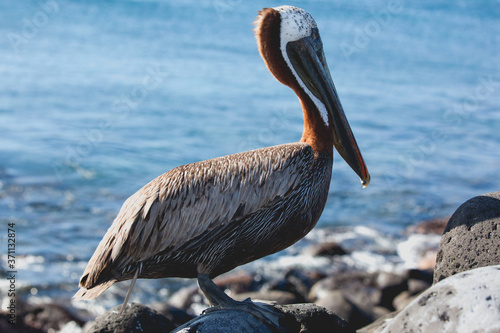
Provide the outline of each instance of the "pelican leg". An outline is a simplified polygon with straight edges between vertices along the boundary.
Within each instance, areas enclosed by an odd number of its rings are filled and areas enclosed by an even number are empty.
[[[198,274],[197,278],[199,287],[209,302],[211,306],[231,307],[235,305],[235,303],[239,303],[230,297],[223,291],[212,281],[208,275],[204,274]]]
[[[259,319],[264,323],[274,329],[279,329],[279,318],[284,316],[281,312],[277,311],[270,303],[258,302],[253,302],[249,297],[243,301],[237,301],[231,298],[212,281],[208,275],[204,274],[198,274],[197,278],[199,287],[211,305],[213,306],[205,310],[204,313],[221,310],[240,310],[248,313]]]
[[[131,294],[133,288],[138,277],[139,272],[142,267],[142,262],[141,265],[139,268],[137,268],[128,290],[124,301],[119,313],[118,317],[121,317],[122,314],[125,309]]]

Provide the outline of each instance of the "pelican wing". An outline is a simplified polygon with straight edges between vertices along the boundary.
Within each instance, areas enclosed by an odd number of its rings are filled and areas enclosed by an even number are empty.
[[[106,283],[110,278],[103,279],[100,273],[111,265],[113,271],[118,272],[130,265],[145,260],[166,249],[181,246],[194,238],[223,224],[228,224],[265,207],[275,199],[286,194],[300,183],[313,163],[314,155],[312,148],[306,143],[294,143],[265,148],[184,165],[173,169],[158,177],[143,187],[126,201],[89,262],[80,283],[83,288],[89,289],[98,284]],[[119,275],[114,279],[119,281]]]

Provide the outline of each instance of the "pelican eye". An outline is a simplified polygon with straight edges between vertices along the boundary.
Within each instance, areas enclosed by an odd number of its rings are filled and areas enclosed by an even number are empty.
[[[311,38],[315,40],[319,38],[319,32],[318,28],[313,28],[311,32]]]

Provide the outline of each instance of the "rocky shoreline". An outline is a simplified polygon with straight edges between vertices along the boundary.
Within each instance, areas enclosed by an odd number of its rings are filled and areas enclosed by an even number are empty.
[[[489,329],[500,329],[500,255],[500,191],[473,198],[458,208],[451,218],[427,221],[411,228],[408,235],[427,234],[442,234],[439,249],[429,249],[422,254],[417,267],[396,272],[378,271],[363,271],[347,268],[330,274],[320,270],[290,268],[271,279],[249,272],[225,275],[216,279],[215,283],[236,300],[252,299],[277,302],[273,307],[281,314],[278,325],[283,332],[324,332],[326,326],[330,332],[468,332],[472,328],[482,331]],[[117,318],[117,308],[110,310],[93,321],[86,322],[73,307],[59,304],[32,305],[20,303],[18,310],[18,324],[14,326],[8,323],[6,313],[0,313],[0,332],[169,332],[178,329],[182,332],[270,332],[277,331],[243,312],[229,309],[215,311],[196,317],[203,297],[195,284],[178,290],[166,303],[148,305],[130,304],[121,318]],[[305,249],[310,257],[323,257],[335,266],[335,258],[347,255],[349,251],[332,241]],[[481,312],[481,321],[475,319],[477,307]],[[181,327],[191,320],[187,327]]]

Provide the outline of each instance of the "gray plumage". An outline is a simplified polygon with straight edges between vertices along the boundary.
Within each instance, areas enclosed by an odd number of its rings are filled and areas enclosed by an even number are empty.
[[[138,278],[195,277],[200,273],[214,277],[238,266],[283,249],[298,241],[314,227],[324,207],[328,194],[333,160],[331,154],[314,154],[311,146],[305,143],[292,143],[225,156],[177,167],[151,181],[127,200],[91,258],[80,282],[81,288],[74,297],[84,299],[95,298],[115,282],[133,278],[138,269]]]

